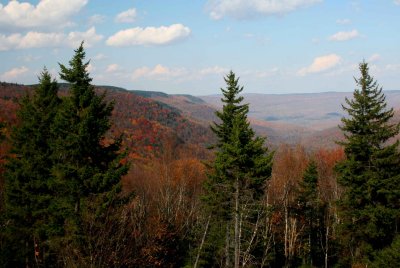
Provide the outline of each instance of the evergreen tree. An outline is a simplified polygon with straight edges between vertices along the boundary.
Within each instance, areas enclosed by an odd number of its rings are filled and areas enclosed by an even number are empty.
[[[238,80],[231,71],[224,80],[227,84],[227,89],[221,89],[223,94],[222,102],[224,103],[222,111],[215,113],[222,122],[213,124],[212,129],[218,139],[215,154],[215,160],[211,166],[211,171],[205,184],[205,193],[204,200],[211,216],[210,229],[206,251],[207,265],[212,266],[219,262],[223,261],[223,265],[229,266],[234,262],[236,267],[240,261],[240,249],[242,241],[246,241],[245,224],[239,225],[239,219],[247,218],[250,222],[255,221],[256,215],[260,208],[260,202],[262,198],[267,180],[271,174],[272,154],[264,147],[265,139],[256,136],[247,119],[248,104],[241,104],[243,97],[237,95],[244,89],[238,85]]]
[[[5,127],[5,126],[4,122],[0,122],[0,142],[2,142],[4,138],[4,135],[3,130]]]
[[[393,240],[392,244],[388,247],[384,248],[384,249],[379,251],[375,254],[373,263],[372,263],[371,267],[376,268],[386,267],[389,268],[396,268],[400,267],[400,236],[396,235]]]
[[[91,84],[92,79],[87,71],[89,62],[85,62],[85,52],[82,43],[69,63],[69,67],[60,64],[61,71],[59,76],[70,84],[70,95],[64,98],[62,105],[55,119],[55,123],[52,130],[56,136],[53,146],[53,160],[55,164],[52,171],[57,179],[54,188],[58,189],[59,197],[54,209],[59,212],[58,217],[65,220],[64,232],[59,245],[64,247],[65,251],[70,250],[76,253],[76,257],[69,252],[64,252],[64,258],[89,258],[94,237],[88,233],[88,229],[94,230],[109,206],[115,201],[121,187],[120,179],[127,171],[127,165],[122,164],[121,160],[124,156],[120,151],[120,140],[105,136],[110,127],[110,118],[114,103],[108,103],[104,100],[105,95],[97,95],[94,88]]]
[[[17,116],[20,123],[13,129],[11,137],[12,148],[10,157],[6,166],[5,178],[6,182],[6,214],[7,222],[5,231],[8,236],[8,243],[1,251],[7,255],[3,265],[8,266],[22,267],[24,265],[31,267],[35,265],[43,265],[48,256],[42,255],[48,251],[48,240],[52,232],[51,216],[48,209],[52,199],[51,186],[52,182],[51,167],[51,151],[50,144],[52,137],[50,129],[53,123],[60,101],[57,95],[58,89],[57,83],[51,79],[50,74],[44,69],[39,80],[39,85],[35,88],[33,96],[26,95],[21,101]]]
[[[341,213],[343,247],[346,251],[344,255],[351,256],[352,263],[367,263],[373,259],[373,253],[390,245],[399,229],[400,201],[400,156],[398,150],[399,141],[390,144],[390,139],[399,133],[399,125],[390,122],[394,114],[393,109],[387,109],[385,97],[377,83],[369,74],[368,63],[362,62],[359,66],[361,77],[355,80],[358,87],[354,92],[353,99],[346,99],[347,106],[342,106],[349,116],[343,119],[341,129],[344,133],[346,139],[341,143],[345,148],[346,160],[337,165],[339,176],[338,182],[344,187],[344,193],[340,201]]]
[[[321,200],[320,200],[318,188],[318,171],[316,162],[312,160],[309,164],[303,175],[303,179],[300,183],[299,194],[297,198],[298,208],[298,216],[304,224],[304,228],[302,232],[303,256],[303,263],[312,266],[322,266],[323,262],[322,251],[321,253],[320,245],[324,238],[322,234],[324,233],[323,229],[324,215],[324,207]]]

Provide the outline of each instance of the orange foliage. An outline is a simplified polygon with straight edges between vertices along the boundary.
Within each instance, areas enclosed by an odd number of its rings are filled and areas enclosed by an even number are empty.
[[[191,153],[182,148],[177,151],[174,142],[170,140],[164,144],[162,153],[158,158],[144,159],[140,162],[135,161],[128,175],[122,179],[124,191],[132,191],[137,195],[131,205],[131,210],[140,212],[141,216],[134,220],[140,224],[132,234],[137,241],[141,241],[140,251],[135,264],[139,267],[176,267],[180,260],[177,245],[180,240],[184,240],[190,231],[199,214],[200,208],[199,197],[205,176],[205,168],[199,159],[188,157]]]
[[[268,186],[268,204],[280,204],[287,197],[291,202],[294,201],[296,190],[306,168],[308,163],[308,158],[304,148],[300,146],[293,148],[287,145],[282,145],[276,152],[273,165],[272,176]]]
[[[341,189],[337,183],[337,179],[334,170],[335,165],[340,161],[344,159],[345,157],[344,151],[342,147],[338,147],[329,150],[327,149],[321,149],[316,152],[314,158],[317,163],[318,169],[319,179],[318,183],[319,187],[320,196],[323,201],[328,202],[338,199],[341,193]]]

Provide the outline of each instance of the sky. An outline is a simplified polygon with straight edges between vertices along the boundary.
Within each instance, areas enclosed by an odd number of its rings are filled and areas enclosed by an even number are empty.
[[[207,95],[220,93],[220,88],[225,86],[224,77],[231,69],[239,77],[245,93],[285,94],[336,91],[351,91],[355,89],[354,77],[359,77],[358,64],[365,59],[370,65],[370,72],[385,90],[400,90],[400,0],[169,0],[42,0],[38,1],[18,0],[10,1],[0,0],[0,81],[34,84],[45,66],[59,82],[59,62],[66,65],[83,39],[89,63],[88,69],[95,84],[119,86],[131,90],[149,90],[175,94]]]

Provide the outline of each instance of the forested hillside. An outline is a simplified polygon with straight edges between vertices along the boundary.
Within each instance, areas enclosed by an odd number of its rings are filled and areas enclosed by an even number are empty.
[[[116,135],[123,135],[124,143],[128,148],[133,148],[131,156],[140,157],[154,156],[162,149],[162,144],[170,142],[178,144],[186,144],[206,146],[212,142],[212,136],[208,126],[204,121],[198,122],[195,117],[191,117],[186,115],[180,110],[166,102],[156,101],[150,98],[143,96],[143,93],[107,86],[97,86],[95,91],[99,94],[106,93],[106,100],[115,102],[115,108],[112,115],[112,127],[111,132]],[[0,86],[0,120],[7,123],[10,126],[16,124],[16,113],[18,109],[18,100],[27,94],[32,94],[35,85],[29,86],[6,83],[2,82]],[[60,90],[59,94],[62,96],[68,94],[68,84],[60,84]]]
[[[363,62],[359,65],[361,73],[352,97],[342,99],[343,106],[341,126],[317,132],[279,122],[271,123],[252,118],[251,107],[242,93],[244,87],[232,71],[225,76],[226,87],[222,89],[222,102],[217,111],[197,97],[186,95],[169,95],[158,92],[130,91],[109,86],[93,86],[85,58],[85,52],[81,44],[68,66],[60,64],[62,84],[56,83],[46,69],[42,72],[37,85],[0,84],[0,126],[1,130],[0,165],[0,213],[0,266],[5,267],[314,267],[395,267],[399,265],[400,180],[398,137],[400,126],[394,110],[387,104],[382,91],[369,73],[368,64]]]

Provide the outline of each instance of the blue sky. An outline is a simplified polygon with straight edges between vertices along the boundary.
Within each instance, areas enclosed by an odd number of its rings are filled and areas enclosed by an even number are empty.
[[[162,91],[168,93],[184,93],[196,95],[217,94],[224,85],[223,76],[231,69],[238,75],[246,93],[292,93],[338,91],[352,91],[354,87],[353,76],[358,76],[358,63],[364,59],[370,63],[371,73],[385,90],[400,90],[400,0],[361,0],[357,1],[327,0],[130,0],[52,0],[30,1],[24,0],[10,1],[0,0],[0,81],[16,82],[25,84],[36,83],[38,75],[45,65],[58,80],[58,62],[66,64],[73,54],[73,50],[84,39],[88,58],[91,62],[89,69],[95,84],[120,86],[129,89]]]

